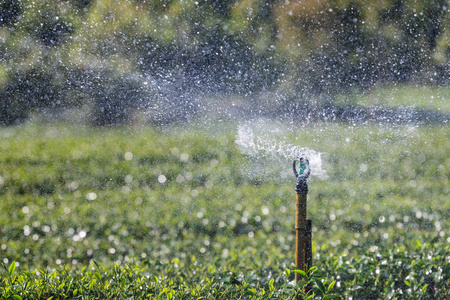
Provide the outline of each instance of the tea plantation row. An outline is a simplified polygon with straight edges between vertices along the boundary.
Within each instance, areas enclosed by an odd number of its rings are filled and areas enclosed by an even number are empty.
[[[237,124],[228,122],[219,126],[208,124],[160,129],[149,127],[99,129],[79,126],[32,124],[0,129],[2,148],[0,156],[0,260],[4,267],[0,272],[0,295],[6,299],[51,298],[105,299],[146,298],[173,299],[287,299],[304,296],[302,287],[312,281],[314,298],[377,299],[448,299],[450,291],[450,202],[449,194],[450,162],[450,128],[446,126],[405,125],[387,126],[374,124],[354,125],[335,123],[312,124],[295,128],[280,124],[279,135],[273,138],[321,151],[329,179],[310,178],[307,215],[313,220],[313,263],[317,268],[298,285],[294,284],[294,254],[295,180],[291,172],[291,162],[243,155],[235,142]]]

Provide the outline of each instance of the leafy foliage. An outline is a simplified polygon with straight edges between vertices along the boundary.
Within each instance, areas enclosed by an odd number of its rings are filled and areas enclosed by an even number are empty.
[[[294,254],[294,179],[290,172],[290,162],[276,163],[241,155],[234,142],[235,124],[223,122],[220,130],[212,124],[165,129],[147,128],[93,128],[28,124],[1,130],[0,177],[0,255],[4,268],[0,272],[0,293],[6,297],[86,297],[235,298],[292,298],[295,294],[302,295],[304,286],[312,286],[313,298],[382,298],[447,299],[450,287],[449,268],[449,219],[448,183],[449,177],[448,141],[449,127],[408,125],[389,127],[375,125],[313,124],[284,132],[279,138],[288,138],[294,143],[323,151],[329,178],[324,181],[311,180],[309,186],[308,215],[313,221],[313,263],[317,268],[296,286],[292,284],[296,270],[293,266]]]

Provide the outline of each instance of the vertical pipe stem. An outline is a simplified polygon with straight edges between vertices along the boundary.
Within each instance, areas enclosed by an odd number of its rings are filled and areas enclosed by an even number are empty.
[[[305,231],[306,239],[306,245],[305,256],[306,268],[305,272],[307,272],[312,266],[312,221],[308,219],[306,219],[306,233]],[[307,293],[312,290],[312,285],[310,284],[304,288],[304,292]]]
[[[305,258],[306,264],[306,269],[309,270],[312,266],[312,221],[308,219],[306,219],[307,223],[306,228],[306,240],[307,240]]]
[[[295,220],[296,238],[296,255],[295,264],[297,268],[307,272],[307,251],[308,245],[307,230],[306,209],[307,191],[297,191],[296,198],[296,216]],[[301,278],[299,274],[295,272],[295,279],[297,283]]]

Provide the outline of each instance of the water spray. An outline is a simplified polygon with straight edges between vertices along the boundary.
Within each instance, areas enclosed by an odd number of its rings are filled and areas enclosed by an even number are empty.
[[[298,269],[302,270],[306,273],[312,266],[312,253],[311,230],[312,223],[311,220],[307,219],[307,195],[308,191],[307,180],[311,172],[311,170],[308,158],[300,156],[293,161],[293,171],[297,179],[296,189],[295,187],[296,195],[296,216],[295,220],[296,238],[296,253],[295,264]],[[295,278],[297,284],[300,279],[299,274],[295,272]],[[299,169],[298,172],[296,165],[298,161]]]

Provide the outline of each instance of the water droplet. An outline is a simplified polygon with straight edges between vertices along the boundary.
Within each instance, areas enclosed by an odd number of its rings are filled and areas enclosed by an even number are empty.
[[[361,164],[359,168],[360,172],[366,172],[368,170],[368,166],[367,165],[363,163],[364,164]]]
[[[205,186],[207,189],[211,189],[213,187],[213,183],[212,182],[208,180],[207,182],[206,180]]]
[[[133,159],[133,154],[130,152],[125,152],[124,156],[125,160],[129,161]]]
[[[180,160],[183,162],[187,162],[189,159],[189,154],[187,153],[181,153],[180,156]]]
[[[161,175],[158,176],[158,182],[161,183],[161,184],[166,182],[167,180],[166,176],[161,174]]]
[[[210,163],[210,164],[212,168],[216,167],[219,163],[219,161],[215,159],[212,159]]]
[[[130,175],[126,175],[124,180],[126,184],[127,183],[131,183],[133,179],[134,178]]]
[[[25,236],[29,236],[30,234],[30,227],[27,225],[26,224],[23,228],[24,234]]]
[[[97,199],[97,194],[94,192],[89,192],[86,197],[88,201],[89,200],[92,201]]]
[[[78,182],[74,181],[72,181],[72,182],[68,184],[69,189],[72,191],[73,191],[77,190],[79,186]]]
[[[121,190],[122,193],[126,195],[128,195],[131,191],[131,189],[127,186],[123,186]]]
[[[230,252],[228,249],[223,249],[222,252],[222,256],[223,258],[227,258]]]

